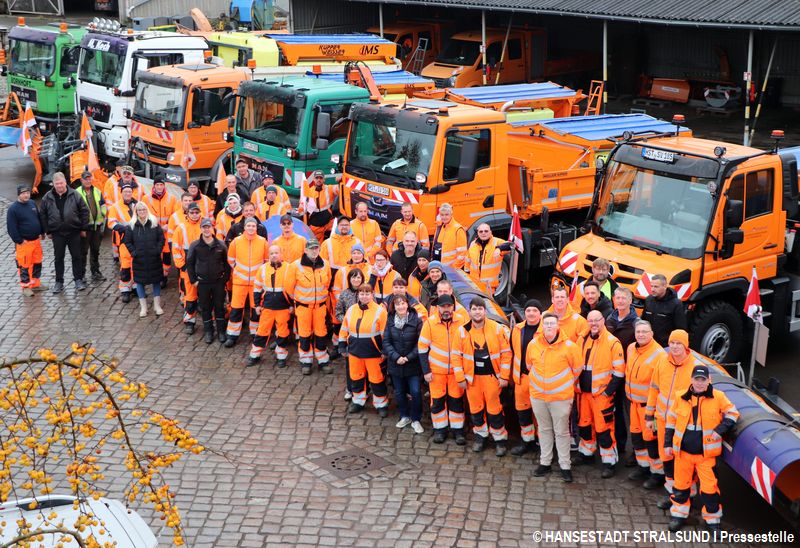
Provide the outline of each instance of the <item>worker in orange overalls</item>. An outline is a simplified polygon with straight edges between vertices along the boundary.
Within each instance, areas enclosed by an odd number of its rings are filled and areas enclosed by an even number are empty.
[[[168,226],[170,217],[179,206],[179,201],[167,192],[165,181],[154,181],[151,193],[143,198],[151,213],[157,220],[165,235],[165,243],[162,252],[162,261],[164,278],[161,283],[162,287],[166,285],[167,279],[172,262],[171,253],[171,243],[168,237]]]
[[[133,168],[127,165],[117,166],[118,173],[107,179],[104,186],[103,195],[104,200],[107,206],[117,203],[122,197],[121,190],[123,186],[130,186],[132,190],[132,196],[134,200],[138,201],[142,199],[144,193],[142,188],[135,178]],[[112,237],[112,253],[115,260],[119,260],[119,245],[121,241],[121,235],[119,241]]]
[[[340,294],[348,287],[348,275],[352,270],[357,269],[361,271],[363,278],[363,282],[367,282],[370,276],[371,268],[370,264],[365,261],[365,255],[363,245],[358,241],[350,247],[350,259],[341,266],[332,276],[333,281],[330,290],[330,307],[333,312],[331,319],[332,327],[332,336],[333,350],[330,356],[332,360],[338,359],[340,355],[338,349],[338,335],[341,325],[340,321],[337,321],[335,313]]]
[[[386,299],[392,292],[392,285],[394,280],[402,278],[393,268],[389,260],[388,253],[381,248],[376,251],[374,258],[374,263],[370,271],[370,275],[368,281],[373,288],[375,293],[375,299],[378,304],[384,303]]]
[[[438,444],[445,443],[449,428],[454,434],[456,445],[466,445],[466,438],[464,434],[464,382],[457,380],[464,377],[460,362],[453,359],[454,354],[459,351],[459,325],[454,319],[455,299],[449,295],[442,295],[437,302],[438,313],[424,322],[420,336],[418,348],[423,375],[429,386],[431,401],[431,414],[434,431],[433,442]]]
[[[214,219],[214,205],[211,200],[200,191],[199,184],[194,180],[189,180],[187,187],[187,192],[191,195],[193,200],[201,209],[201,218],[209,218],[213,223]]]
[[[174,212],[170,215],[167,226],[167,236],[171,242],[175,228],[187,220],[188,208],[193,202],[192,196],[188,193],[183,193],[178,204],[177,205]]]
[[[645,413],[653,372],[657,365],[666,358],[666,351],[655,341],[651,324],[645,320],[637,320],[634,325],[635,342],[628,346],[625,379],[625,393],[630,404],[630,426],[631,440],[638,468],[628,475],[628,479],[635,481],[649,480],[652,475],[660,476],[653,482],[654,487],[664,484],[664,467],[660,459],[657,438],[651,430],[645,427]]]
[[[722,508],[716,473],[717,458],[722,454],[722,440],[724,435],[733,428],[739,417],[739,412],[723,391],[714,389],[710,382],[709,368],[703,364],[692,368],[692,381],[689,389],[674,401],[668,414],[664,452],[674,458],[675,479],[671,503],[671,520],[668,526],[670,531],[676,532],[685,525],[690,509],[690,491],[695,475],[699,478],[700,496],[703,503],[702,515],[708,531],[719,531],[722,514]]]
[[[191,283],[186,266],[187,255],[190,245],[201,237],[201,229],[200,224],[202,216],[201,209],[195,201],[188,206],[186,221],[178,225],[173,232],[172,245],[172,256],[175,267],[179,270],[179,287],[183,296],[183,321],[186,333],[192,335],[196,327],[196,317],[198,306],[198,297],[197,286]]]
[[[588,324],[585,319],[576,311],[572,307],[569,302],[568,289],[562,286],[555,286],[551,288],[551,306],[547,311],[552,313],[559,318],[559,330],[563,337],[568,338],[574,342],[587,333],[589,329]]]
[[[494,295],[500,282],[500,275],[502,268],[503,258],[512,248],[512,243],[493,237],[490,225],[483,223],[477,227],[477,237],[469,247],[467,251],[467,258],[463,269],[468,272],[471,279],[490,296]]]
[[[383,360],[382,349],[382,338],[387,319],[387,310],[375,302],[373,295],[373,289],[367,282],[358,288],[358,302],[349,308],[343,319],[339,335],[339,353],[348,357],[348,371],[351,382],[352,400],[348,408],[349,413],[358,413],[365,408],[367,397],[366,384],[368,379],[373,397],[373,404],[381,418],[388,416],[388,399],[385,379],[381,366]]]
[[[354,209],[356,216],[351,223],[351,228],[354,234],[361,242],[365,249],[367,262],[373,263],[376,252],[382,247],[383,237],[379,224],[374,220],[368,218],[368,206],[366,202],[359,202]]]
[[[671,332],[669,338],[669,350],[667,359],[657,364],[654,370],[649,391],[645,416],[645,427],[657,433],[659,454],[664,467],[664,484],[668,496],[657,503],[658,507],[665,510],[670,508],[672,504],[669,495],[673,493],[674,471],[674,462],[671,455],[665,453],[665,436],[668,412],[676,399],[688,389],[691,382],[691,372],[696,363],[694,358],[689,349],[689,337],[687,331],[678,329]],[[648,489],[654,489],[659,486],[657,482],[662,478],[652,474],[644,486]]]
[[[337,221],[335,232],[331,233],[330,237],[323,242],[321,246],[321,257],[328,262],[334,279],[339,269],[343,268],[351,258],[351,250],[355,244],[361,243],[359,239],[352,233],[350,221],[347,217],[340,217]]]
[[[427,250],[430,245],[430,236],[426,225],[421,221],[415,217],[412,204],[406,202],[401,205],[401,218],[396,220],[391,226],[387,234],[386,243],[386,249],[390,255],[397,249],[399,249],[406,232],[414,232],[421,247]]]
[[[486,303],[482,297],[472,297],[469,309],[470,321],[458,329],[458,333],[460,346],[453,356],[456,381],[465,384],[474,436],[473,452],[482,452],[485,448],[489,435],[494,439],[496,447],[496,456],[501,457],[506,455],[507,434],[503,409],[500,399],[500,391],[507,386],[512,357],[506,328],[493,320],[486,318]]]
[[[313,238],[307,242],[305,252],[301,258],[291,263],[286,276],[285,288],[288,296],[294,302],[297,327],[299,357],[302,375],[310,375],[314,358],[316,358],[321,371],[327,374],[334,372],[330,366],[330,357],[327,351],[327,305],[331,274],[327,262],[320,257],[320,243]]]
[[[121,189],[121,198],[108,209],[107,225],[112,231],[112,243],[118,250],[119,261],[120,265],[118,287],[121,294],[122,303],[130,303],[133,284],[132,271],[132,258],[126,247],[122,243],[125,231],[134,213],[134,207],[137,202],[133,197],[134,191],[132,186],[125,184]]]
[[[302,257],[307,243],[306,238],[295,233],[293,229],[294,218],[288,214],[284,214],[280,219],[281,234],[271,242],[281,248],[283,260],[288,263],[292,263]]]
[[[240,202],[240,198],[238,194],[234,193],[227,196],[224,208],[219,211],[216,217],[215,223],[216,237],[221,240],[225,240],[229,230],[233,224],[241,221],[243,217],[243,209]]]
[[[26,184],[17,186],[18,201],[8,207],[6,227],[9,235],[15,245],[15,256],[22,293],[26,296],[33,296],[34,291],[43,291],[49,289],[40,282],[43,255],[40,241],[44,236],[45,232],[40,219],[40,214],[36,203],[30,200],[31,196],[31,187]]]
[[[598,445],[603,469],[600,477],[606,479],[614,476],[618,459],[618,455],[614,429],[614,395],[618,387],[624,384],[625,361],[622,345],[605,327],[604,318],[600,310],[593,310],[586,315],[590,331],[577,342],[583,358],[576,385],[578,408],[579,455],[571,463],[579,465],[593,461]]]
[[[531,405],[529,383],[529,371],[525,358],[528,346],[537,332],[540,324],[542,311],[545,309],[539,300],[531,299],[525,303],[524,312],[524,321],[514,326],[511,335],[511,347],[513,358],[510,379],[506,376],[506,380],[513,380],[514,385],[515,409],[517,413],[522,442],[510,450],[512,455],[518,456],[537,450],[538,446],[536,439],[536,427]]]
[[[430,307],[430,312],[429,317],[434,318],[438,317],[438,299],[445,295],[452,297],[455,303],[453,314],[453,321],[460,326],[466,324],[469,320],[469,314],[468,310],[458,303],[455,297],[452,283],[446,279],[441,279],[436,286],[436,295],[434,300]],[[431,263],[433,270],[440,269],[439,263],[435,261]]]
[[[439,217],[433,239],[431,250],[431,260],[460,269],[464,267],[467,250],[467,233],[462,225],[453,219],[453,207],[448,203],[443,203],[439,209]]]
[[[304,223],[311,229],[318,241],[323,241],[333,222],[333,216],[332,209],[336,202],[339,191],[338,185],[326,185],[324,174],[321,170],[317,170],[312,173],[311,182],[304,182],[304,196],[298,206],[298,213],[302,215]]]
[[[244,233],[231,241],[228,251],[228,261],[232,271],[232,291],[230,304],[231,308],[227,328],[227,338],[224,346],[231,349],[236,343],[240,335],[244,316],[244,309],[249,303],[250,309],[249,328],[251,335],[256,335],[259,322],[259,316],[254,299],[254,290],[258,271],[269,259],[267,240],[257,234],[258,220],[253,217],[247,217],[244,222]]]
[[[288,355],[288,338],[290,334],[289,324],[291,315],[291,305],[284,292],[286,274],[289,264],[282,261],[280,246],[272,244],[268,249],[269,259],[257,272],[254,287],[254,299],[256,310],[260,318],[247,363],[249,367],[257,364],[272,332],[274,325],[276,333],[276,344],[275,351],[278,368],[286,367],[286,362]]]
[[[274,176],[271,171],[267,170],[262,174],[261,186],[254,190],[248,200],[255,204],[263,220],[267,220],[272,214],[276,214],[281,215],[291,210],[291,203],[287,192],[282,187],[275,185]],[[269,212],[265,216],[263,212]]]

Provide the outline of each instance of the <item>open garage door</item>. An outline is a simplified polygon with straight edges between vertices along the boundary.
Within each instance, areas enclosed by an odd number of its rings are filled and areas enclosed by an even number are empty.
[[[60,16],[64,15],[64,11],[63,0],[8,0],[10,14],[30,14],[51,15]]]

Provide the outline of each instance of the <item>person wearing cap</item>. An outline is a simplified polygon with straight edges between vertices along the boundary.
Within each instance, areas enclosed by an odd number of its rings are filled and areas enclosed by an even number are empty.
[[[29,185],[24,184],[17,186],[18,200],[10,205],[7,211],[6,226],[8,234],[15,245],[15,256],[22,293],[26,296],[33,296],[34,291],[43,291],[49,289],[40,282],[41,275],[43,254],[40,240],[44,237],[45,233],[38,208],[35,202],[31,200],[31,189]]]
[[[311,180],[303,183],[300,201],[298,205],[298,212],[320,242],[324,240],[326,232],[330,231],[333,221],[333,215],[332,210],[336,202],[339,191],[338,185],[326,185],[324,173],[319,169],[312,173]]]
[[[219,212],[225,208],[228,202],[228,198],[233,195],[236,195],[239,199],[239,203],[242,204],[249,200],[249,196],[243,188],[238,185],[236,175],[230,174],[225,177],[225,188],[218,195],[215,201],[214,215],[218,216]]]
[[[396,250],[400,248],[407,232],[413,232],[420,247],[428,249],[430,244],[430,239],[428,230],[425,224],[415,217],[412,204],[406,202],[401,205],[401,218],[397,219],[391,226],[387,234],[386,243],[386,250],[392,255]]]
[[[244,214],[240,199],[238,194],[234,193],[227,197],[224,208],[217,213],[215,223],[216,237],[222,240],[225,240],[232,226],[237,223],[244,220]]]
[[[486,317],[486,303],[483,298],[475,296],[471,299],[469,307],[469,321],[458,329],[458,345],[453,357],[456,382],[466,382],[466,390],[474,436],[473,452],[481,452],[485,449],[489,436],[493,438],[496,448],[496,456],[501,457],[507,453],[507,432],[505,426],[505,418],[500,400],[500,391],[508,385],[512,358],[508,337],[508,328]]]
[[[280,247],[273,244],[268,249],[269,261],[261,267],[256,275],[254,290],[254,300],[259,318],[258,328],[251,347],[246,366],[254,366],[260,359],[274,328],[276,336],[275,343],[276,364],[278,368],[286,367],[286,361],[288,357],[288,339],[290,334],[291,304],[285,293],[285,280],[288,264],[282,260]]]
[[[702,515],[708,531],[719,531],[722,514],[721,499],[716,471],[717,458],[722,454],[722,437],[731,430],[739,419],[739,411],[723,392],[714,388],[710,381],[710,373],[708,365],[696,365],[692,370],[692,379],[689,389],[675,400],[668,415],[665,440],[665,453],[674,457],[675,479],[670,511],[672,518],[667,528],[674,533],[685,525],[690,511],[690,491],[695,477],[699,478],[699,497],[703,504]]]
[[[411,273],[408,278],[408,293],[421,301],[422,291],[422,284],[428,276],[428,271],[430,259],[430,250],[426,249],[420,249],[417,253],[416,267]]]
[[[112,232],[112,245],[117,246],[120,266],[118,285],[123,303],[130,302],[133,284],[132,277],[132,258],[128,250],[123,243],[123,238],[127,227],[134,215],[134,208],[137,202],[133,195],[133,189],[128,185],[123,185],[120,200],[113,204],[108,211],[107,226]]]
[[[198,296],[197,287],[191,283],[188,273],[186,264],[187,256],[190,245],[201,237],[201,231],[200,224],[202,213],[198,204],[193,201],[188,206],[186,221],[177,226],[173,234],[172,245],[172,256],[174,265],[179,271],[179,290],[183,298],[183,320],[185,332],[190,335],[194,333],[196,326],[196,316],[198,304]]]
[[[140,201],[143,197],[144,191],[134,175],[134,169],[122,161],[122,165],[117,165],[116,173],[107,179],[103,188],[103,197],[106,204],[113,204],[119,201],[121,197],[121,190],[123,185],[127,185],[131,187],[136,201]]]
[[[412,231],[407,231],[402,237],[402,243],[399,249],[392,251],[387,251],[390,255],[390,262],[395,271],[406,281],[417,266],[417,255],[422,249],[417,239],[416,233]]]
[[[87,264],[91,266],[92,281],[104,281],[105,277],[101,274],[99,256],[105,224],[107,209],[102,193],[94,186],[92,172],[84,171],[81,176],[80,183],[76,191],[86,204],[89,211],[89,225],[86,231],[86,236],[81,238],[84,269]]]
[[[148,207],[151,213],[155,217],[165,236],[163,249],[161,254],[163,275],[162,282],[162,288],[165,286],[172,262],[171,253],[171,245],[168,236],[170,217],[179,206],[179,200],[168,192],[164,181],[155,180],[150,193],[144,196],[143,201]]]
[[[377,250],[382,247],[383,237],[379,224],[375,220],[368,217],[368,206],[366,202],[358,202],[354,208],[355,216],[351,222],[351,228],[355,236],[361,241],[364,246],[366,254],[366,260],[372,264]]]
[[[216,321],[216,334],[220,343],[224,343],[226,339],[225,299],[226,295],[226,285],[230,277],[230,268],[227,261],[227,246],[218,238],[214,237],[214,224],[208,219],[203,219],[200,223],[201,237],[191,243],[188,250],[186,260],[186,267],[189,283],[196,286],[198,304],[203,322],[204,340],[208,345],[214,342],[214,321]]]
[[[456,444],[462,446],[466,444],[466,438],[464,434],[464,405],[463,398],[466,385],[463,379],[459,382],[457,376],[463,377],[463,369],[453,358],[459,347],[459,332],[460,324],[454,320],[455,299],[449,295],[443,295],[437,302],[438,312],[423,323],[418,345],[418,351],[424,379],[428,382],[431,400],[430,410],[434,431],[433,442],[439,444],[444,443],[450,430],[454,435]]]
[[[435,305],[435,301],[438,294],[437,287],[440,281],[447,279],[443,264],[439,261],[429,261],[427,267],[427,275],[423,280],[420,286],[419,295],[420,300],[430,311]]]
[[[651,475],[644,485],[648,489],[656,489],[659,485],[659,480],[663,479],[668,496],[673,494],[674,462],[672,456],[665,453],[666,428],[669,410],[677,399],[688,389],[691,383],[691,373],[697,362],[689,349],[689,337],[686,331],[679,329],[673,331],[669,336],[669,345],[667,359],[658,363],[653,371],[645,413],[645,427],[657,433],[659,456],[664,468],[664,476]],[[658,503],[658,507],[666,510],[672,506],[669,496]]]
[[[450,280],[444,279],[437,284],[436,291],[436,295],[430,309],[430,316],[435,318],[438,313],[438,299],[446,295],[452,297],[455,303],[453,315],[454,320],[453,321],[459,325],[463,325],[470,321],[469,311],[459,303],[454,293],[454,289]]]
[[[287,192],[281,186],[276,185],[273,173],[267,169],[263,174],[262,184],[249,196],[249,201],[253,202],[256,206],[262,219],[266,220],[273,215],[282,215],[291,211],[291,203]]]
[[[262,176],[257,172],[249,168],[248,162],[242,158],[238,158],[235,165],[236,172],[235,177],[237,184],[237,188],[239,188],[243,194],[243,202],[248,200],[253,193],[261,186],[262,180]]]
[[[200,207],[201,213],[201,218],[208,218],[214,220],[213,210],[211,200],[201,192],[198,181],[190,179],[187,185],[187,192],[191,195],[194,202]]]
[[[508,381],[512,381],[514,389],[515,407],[520,427],[521,443],[511,449],[510,454],[517,456],[537,450],[536,429],[531,404],[529,389],[529,370],[525,358],[529,345],[539,329],[543,307],[542,303],[536,299],[529,299],[524,306],[524,321],[515,325],[511,333],[512,366],[509,375],[503,376]]]
[[[268,232],[261,219],[257,214],[257,207],[251,202],[247,202],[242,205],[242,215],[239,220],[232,224],[229,228],[224,239],[227,246],[229,246],[234,239],[244,233],[244,222],[249,218],[254,218],[258,221],[257,228],[257,234],[263,238],[268,239]]]
[[[163,314],[160,301],[161,283],[163,279],[163,271],[161,257],[161,251],[164,246],[164,233],[157,220],[144,202],[137,202],[134,207],[134,215],[126,228],[123,240],[124,246],[132,256],[132,273],[140,306],[139,318],[147,317],[146,285],[152,285],[153,307],[157,317]]]
[[[513,245],[509,242],[493,236],[490,226],[486,223],[482,223],[477,227],[475,239],[467,250],[467,257],[464,265],[464,269],[479,288],[483,289],[489,297],[494,295],[500,283],[500,275],[504,256],[512,249]]]
[[[293,228],[294,222],[294,218],[288,214],[284,214],[280,219],[280,223],[281,235],[275,238],[272,242],[280,247],[283,260],[289,264],[299,259],[303,256],[307,242],[306,238],[295,233]]]
[[[320,243],[314,237],[306,243],[305,254],[291,264],[287,272],[285,285],[286,293],[294,303],[297,326],[299,358],[303,375],[310,375],[314,358],[322,371],[329,374],[332,370],[329,364],[330,357],[327,351],[327,342],[328,293],[330,285],[331,273],[328,263],[320,257]]]
[[[443,203],[439,208],[437,224],[431,249],[433,259],[440,261],[444,264],[459,269],[464,267],[467,251],[467,233],[463,226],[453,218],[453,207],[448,203]]]
[[[268,244],[266,238],[258,235],[257,228],[260,223],[256,217],[249,217],[244,220],[244,232],[232,240],[228,249],[228,260],[232,273],[232,290],[230,304],[231,308],[227,328],[227,338],[225,345],[228,349],[235,345],[241,333],[245,307],[250,305],[249,330],[251,335],[255,335],[258,328],[259,318],[253,294],[258,270],[269,260]]]

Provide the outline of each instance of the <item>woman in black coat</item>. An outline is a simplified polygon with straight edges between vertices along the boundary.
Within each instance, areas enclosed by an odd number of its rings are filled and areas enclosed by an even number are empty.
[[[151,285],[152,289],[155,313],[159,316],[163,313],[160,302],[160,284],[163,278],[163,268],[161,255],[165,240],[163,231],[155,217],[150,214],[148,206],[143,202],[138,202],[134,207],[134,215],[125,232],[123,243],[127,248],[132,257],[133,280],[136,284],[136,289],[140,304],[140,310],[139,317],[144,318],[147,314],[147,307],[145,285]]]
[[[422,411],[421,382],[422,374],[418,351],[418,341],[422,327],[422,320],[415,309],[410,306],[407,297],[403,295],[396,295],[389,304],[389,314],[383,337],[383,353],[387,356],[389,373],[395,390],[395,398],[402,419],[395,425],[400,429],[410,424],[416,434],[421,434],[424,430],[420,422]]]

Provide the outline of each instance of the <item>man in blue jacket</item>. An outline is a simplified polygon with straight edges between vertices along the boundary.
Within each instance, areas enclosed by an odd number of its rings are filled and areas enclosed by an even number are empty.
[[[38,208],[31,199],[31,190],[29,185],[19,185],[17,188],[18,200],[10,206],[7,212],[7,230],[16,248],[16,261],[18,269],[22,293],[26,296],[33,296],[34,291],[44,291],[49,288],[41,284],[40,280],[42,268],[42,250],[40,240],[44,234]]]

